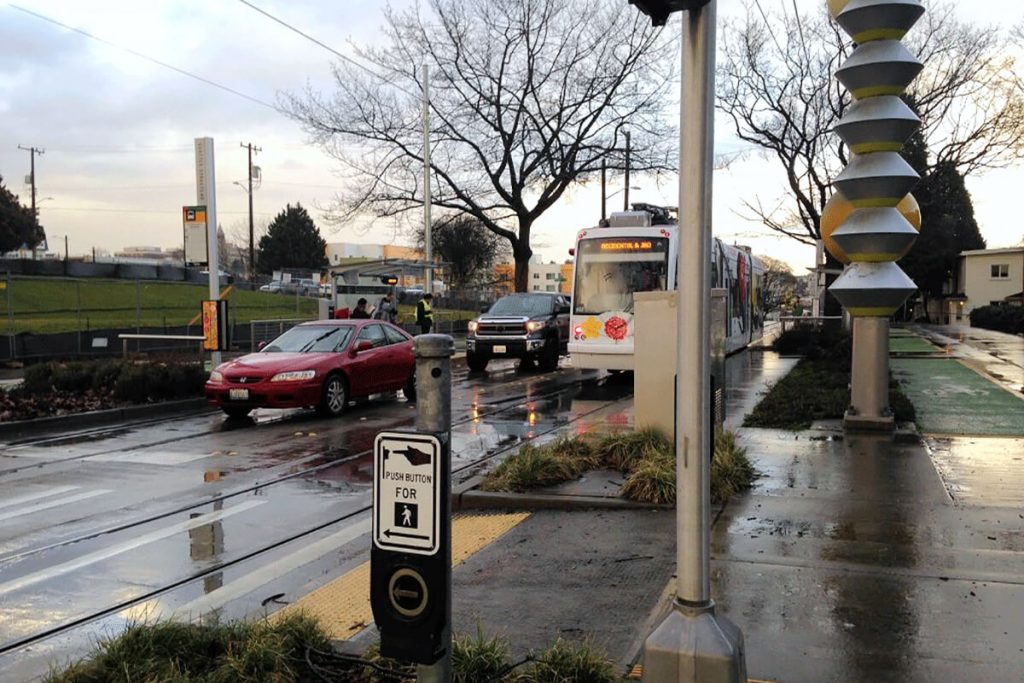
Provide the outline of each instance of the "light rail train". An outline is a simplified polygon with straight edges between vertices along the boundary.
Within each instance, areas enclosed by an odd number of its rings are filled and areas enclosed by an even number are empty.
[[[634,367],[633,293],[646,291],[675,290],[679,252],[679,226],[666,209],[645,204],[633,204],[633,211],[613,213],[605,225],[580,231],[576,239],[569,350],[575,368],[632,371]],[[727,289],[725,325],[726,353],[732,353],[761,338],[764,318],[763,264],[745,248],[728,245],[715,238],[712,244],[712,287]]]

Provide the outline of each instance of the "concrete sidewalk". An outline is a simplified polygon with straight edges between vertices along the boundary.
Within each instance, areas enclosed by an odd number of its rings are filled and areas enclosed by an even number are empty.
[[[739,428],[740,437],[761,476],[752,490],[717,511],[712,533],[712,593],[721,611],[745,631],[749,677],[786,683],[832,681],[1021,681],[1024,657],[1024,440],[941,437],[846,435],[838,422],[817,424],[805,433]],[[643,640],[668,606],[673,591],[675,522],[673,511],[643,510],[537,511],[456,568],[454,575],[454,627],[459,632],[501,634],[510,641],[515,657],[551,644],[556,638],[591,639],[627,670],[638,660]],[[765,352],[754,369],[730,385],[734,419],[756,400],[759,389],[787,371],[794,363]],[[619,428],[632,417],[630,406],[596,415],[588,430]],[[614,488],[596,474],[560,494],[603,495]]]

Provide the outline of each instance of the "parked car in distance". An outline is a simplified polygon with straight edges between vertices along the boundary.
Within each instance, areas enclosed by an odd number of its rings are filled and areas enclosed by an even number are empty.
[[[397,326],[378,320],[320,320],[297,325],[264,346],[259,351],[219,365],[213,371],[205,386],[207,402],[221,408],[229,417],[241,418],[257,407],[276,408],[314,407],[322,414],[332,416],[340,415],[351,400],[379,393],[402,390],[408,400],[415,400],[415,362],[412,337]]]
[[[467,335],[467,364],[472,371],[484,371],[491,358],[504,357],[516,358],[527,362],[538,361],[542,369],[550,371],[556,370],[560,356],[567,355],[569,336],[569,297],[558,293],[545,293],[536,292],[511,294],[498,299],[484,314],[469,323]]]
[[[282,284],[281,282],[276,280],[268,283],[259,287],[259,290],[263,292],[268,292],[275,293],[283,291]]]

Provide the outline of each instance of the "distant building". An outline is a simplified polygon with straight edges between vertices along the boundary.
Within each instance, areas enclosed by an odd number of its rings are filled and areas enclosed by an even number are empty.
[[[1009,303],[1021,306],[1021,295],[1024,288],[1024,247],[965,251],[959,255],[956,282],[950,285],[951,296],[945,299],[946,310],[942,313],[952,324],[967,317],[973,309],[993,304]]]
[[[182,261],[184,257],[184,253],[183,249],[178,248],[166,250],[158,246],[128,246],[122,250],[114,253],[114,258],[120,261],[130,261],[147,262],[156,261],[163,262]]]
[[[573,263],[569,261],[561,264],[553,262],[544,263],[532,258],[529,267],[527,281],[527,292],[557,292],[565,294],[571,294],[573,273]],[[503,263],[495,265],[495,292],[498,297],[515,291],[515,265],[511,263]]]

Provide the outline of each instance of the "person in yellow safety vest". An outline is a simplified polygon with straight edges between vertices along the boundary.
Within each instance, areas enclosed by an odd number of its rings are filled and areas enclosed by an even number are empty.
[[[417,324],[420,326],[422,335],[430,333],[433,323],[433,313],[431,305],[432,301],[432,294],[427,292],[417,304]]]

